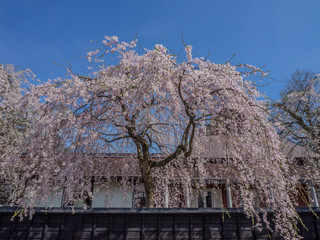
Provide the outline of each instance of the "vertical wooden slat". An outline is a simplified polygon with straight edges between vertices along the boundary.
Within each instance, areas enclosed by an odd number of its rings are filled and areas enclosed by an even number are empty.
[[[317,224],[316,218],[314,214],[312,214],[314,225],[314,227],[317,239],[320,239],[319,230]]]
[[[189,235],[190,240],[193,240],[193,219],[191,213],[189,217],[190,225],[189,224],[190,228],[190,232],[189,230],[190,235],[190,237]]]
[[[28,227],[26,239],[29,240],[30,238],[30,233],[32,229],[32,225],[33,221],[34,218],[33,217],[30,221],[29,219],[29,227]]]
[[[314,229],[316,232],[317,239],[320,239],[320,235],[318,226],[317,221],[317,220],[314,214],[312,214],[314,226]]]
[[[253,227],[252,230],[253,239],[256,240],[257,238],[257,237],[256,234],[257,236],[256,231],[256,227],[255,226],[251,226]],[[260,215],[260,219],[263,219],[262,215],[261,217]]]
[[[222,213],[221,218],[221,230],[222,240],[224,240],[224,219],[225,213]]]
[[[73,238],[71,239],[80,239],[81,232],[82,228],[82,224],[84,215],[82,213],[77,219],[77,221],[75,225],[74,224],[73,234]]]
[[[237,228],[238,238],[241,240],[241,235],[240,222],[239,215],[237,215],[236,218],[237,224]]]
[[[97,216],[94,216],[94,220],[92,232],[92,239],[94,240],[96,235],[96,228]]]
[[[160,240],[161,228],[161,220],[160,215],[157,216],[158,224],[158,240]]]
[[[303,227],[301,223],[300,222],[299,220],[298,224],[300,232],[299,234],[302,236],[303,236]],[[301,217],[301,216],[300,215],[300,217]]]
[[[272,221],[272,215],[271,214],[267,214],[267,220],[271,225],[272,223],[273,219]],[[267,230],[268,236],[272,236],[271,233],[271,232],[268,228]]]
[[[206,232],[207,225],[206,224],[206,218],[204,214],[202,220],[203,218],[203,239],[206,240],[207,238],[207,233],[206,235],[207,230]]]
[[[109,226],[109,230],[108,239],[111,239],[112,229],[112,224],[113,218],[111,214],[109,221],[110,219]]]
[[[43,231],[42,239],[45,240],[46,238],[47,233],[48,229],[49,215],[47,215],[45,225]]]
[[[59,239],[61,240],[63,236],[63,232],[62,234],[64,228],[65,222],[65,216],[63,213],[62,218],[62,223],[60,227],[59,235]]]
[[[10,232],[11,230],[10,235],[10,240],[13,239],[15,231],[16,222],[18,217],[15,217],[11,226],[11,228]]]
[[[125,220],[126,218],[125,225],[125,229],[126,227],[125,234],[125,239],[127,240],[128,238],[128,215],[126,215]]]
[[[141,240],[144,240],[144,223],[145,225],[144,219],[144,215],[142,215],[142,219],[141,222],[142,220],[141,231]]]
[[[83,230],[83,224],[84,220],[83,220],[85,216],[84,214],[79,215],[81,216],[79,219],[80,223],[79,221],[77,235],[78,239],[80,239],[81,234],[82,236]]]
[[[176,215],[173,216],[174,222],[174,239],[177,239],[177,220]]]

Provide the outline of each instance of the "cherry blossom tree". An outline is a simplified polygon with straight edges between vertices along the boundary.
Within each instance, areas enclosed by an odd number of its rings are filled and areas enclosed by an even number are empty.
[[[307,171],[306,176],[317,181],[320,177],[319,173],[320,135],[319,129],[320,123],[320,102],[319,75],[310,71],[303,71],[297,70],[291,77],[285,90],[281,91],[281,99],[273,102],[271,104],[273,115],[273,121],[278,124],[280,133],[281,136],[297,144],[297,146],[302,146],[305,150],[305,156],[304,163],[305,171]]]
[[[115,166],[104,158],[99,158],[96,154],[126,154],[126,162],[119,157],[120,168],[118,175],[125,179],[133,175],[134,169],[138,169],[145,187],[147,206],[151,208],[164,206],[163,194],[165,183],[173,179],[180,179],[179,188],[190,189],[193,185],[192,178],[197,171],[200,181],[209,178],[214,179],[221,174],[220,170],[214,168],[208,171],[207,157],[215,156],[219,150],[219,135],[228,145],[226,156],[228,164],[223,166],[228,182],[235,182],[247,216],[254,218],[258,228],[263,220],[270,230],[271,225],[267,218],[267,208],[258,210],[254,206],[254,197],[251,190],[253,186],[259,198],[274,211],[275,229],[288,239],[298,238],[294,228],[298,218],[292,201],[289,196],[295,193],[296,177],[291,174],[285,157],[279,149],[280,141],[277,133],[268,119],[260,94],[250,81],[238,69],[245,69],[254,74],[262,74],[261,70],[249,65],[233,66],[229,64],[216,64],[202,58],[193,58],[191,46],[185,46],[186,60],[181,62],[162,45],[158,44],[151,50],[144,49],[143,54],[135,52],[136,42],[120,42],[116,36],[106,37],[99,48],[88,53],[87,57],[92,71],[88,76],[81,76],[71,72],[68,79],[56,79],[45,83],[32,90],[29,96],[42,98],[45,102],[37,112],[38,117],[34,123],[36,127],[29,145],[24,165],[23,194],[17,195],[15,201],[27,212],[36,202],[38,197],[46,198],[59,188],[64,188],[68,201],[74,199],[75,195],[92,198],[92,191],[87,184],[90,176],[102,176],[106,178],[114,173],[110,169]]]
[[[281,94],[281,100],[274,102],[273,105],[277,111],[275,116],[279,118],[283,126],[281,134],[287,137],[298,144],[302,145],[320,154],[319,121],[319,76],[310,71],[301,71],[297,70],[292,76],[288,83],[287,87]]]
[[[34,78],[33,74],[29,69],[23,70],[18,70],[12,65],[1,65],[0,66],[0,161],[1,191],[2,199],[8,197],[8,187],[15,189],[17,177],[21,171],[20,156],[25,152],[27,140],[32,132],[32,120],[34,116],[33,112],[39,104],[36,98],[31,97],[27,98],[25,95],[31,85],[29,83],[28,78]]]

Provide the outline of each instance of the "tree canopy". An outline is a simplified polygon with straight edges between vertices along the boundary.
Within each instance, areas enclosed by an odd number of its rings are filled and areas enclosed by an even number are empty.
[[[273,121],[278,124],[281,137],[285,138],[297,144],[297,146],[302,146],[305,150],[305,156],[304,165],[307,172],[305,175],[309,178],[318,181],[319,177],[319,161],[320,147],[319,134],[320,120],[319,122],[320,108],[319,75],[311,71],[297,70],[292,75],[288,82],[287,87],[281,93],[281,99],[272,103]]]
[[[236,181],[246,214],[256,219],[257,227],[261,224],[260,213],[254,206],[254,197],[251,190],[254,186],[260,199],[275,212],[275,229],[288,239],[297,237],[294,226],[297,222],[297,216],[290,195],[296,192],[295,187],[297,179],[290,173],[286,157],[280,150],[280,140],[277,132],[269,121],[263,101],[259,100],[260,94],[248,78],[248,71],[252,74],[263,74],[260,69],[249,65],[216,64],[203,58],[193,58],[191,46],[185,46],[186,61],[180,61],[162,45],[158,44],[151,50],[144,49],[141,55],[136,50],[136,40],[129,43],[120,41],[114,36],[110,37],[106,36],[99,48],[88,53],[87,57],[90,64],[91,74],[83,76],[70,72],[70,78],[52,80],[33,88],[28,96],[41,98],[43,103],[36,111],[37,118],[33,120],[35,128],[29,141],[25,159],[16,156],[15,161],[23,166],[23,171],[11,173],[21,176],[19,194],[13,195],[12,202],[17,202],[27,213],[37,201],[37,197],[48,198],[51,193],[59,188],[65,188],[67,200],[72,200],[77,195],[92,197],[92,191],[85,183],[90,176],[111,176],[110,165],[106,159],[97,158],[95,154],[111,153],[116,154],[128,153],[127,157],[130,161],[122,162],[121,175],[124,179],[131,176],[133,167],[137,165],[145,187],[148,207],[162,207],[164,201],[162,196],[164,184],[171,179],[179,178],[183,182],[180,186],[187,189],[192,187],[192,172],[195,167],[200,174],[199,179],[215,178],[215,173],[206,171],[205,157],[215,156],[217,149],[208,147],[207,141],[212,141],[210,146],[219,145],[217,138],[211,136],[221,136],[229,147],[225,157],[228,161],[228,182]],[[270,229],[266,208],[263,212],[263,220]],[[107,62],[108,57],[118,64],[112,65]],[[247,69],[247,74],[243,75],[238,68]]]
[[[21,165],[20,156],[26,152],[28,141],[32,135],[33,123],[36,108],[39,104],[38,99],[31,96],[26,97],[25,93],[29,90],[30,85],[28,79],[33,78],[33,74],[29,69],[25,70],[20,70],[11,65],[4,65],[0,64],[0,162],[1,190],[0,195],[9,195],[8,188],[13,188],[13,189],[19,185],[19,179],[24,167]],[[12,193],[12,198],[15,198]]]

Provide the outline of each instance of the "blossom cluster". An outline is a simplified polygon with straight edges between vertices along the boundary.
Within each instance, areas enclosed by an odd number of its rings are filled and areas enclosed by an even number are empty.
[[[11,199],[13,204],[19,204],[27,214],[29,208],[32,214],[33,206],[59,189],[64,189],[66,202],[81,197],[92,198],[93,194],[87,183],[92,175],[109,179],[116,174],[124,179],[128,178],[137,167],[145,183],[149,201],[156,206],[163,206],[163,187],[166,182],[179,178],[184,183],[178,185],[177,190],[193,188],[192,177],[197,172],[201,189],[206,178],[214,178],[213,174],[219,175],[219,172],[208,172],[206,163],[201,159],[215,155],[215,145],[219,143],[212,136],[208,136],[207,128],[211,126],[217,134],[224,138],[229,147],[224,153],[229,160],[227,176],[228,181],[236,181],[239,185],[239,191],[247,216],[255,218],[258,226],[263,221],[271,228],[267,218],[260,219],[260,212],[255,209],[253,197],[250,189],[253,185],[260,198],[267,202],[275,214],[275,229],[288,239],[297,237],[294,226],[297,221],[297,216],[289,194],[295,191],[296,178],[290,174],[286,158],[280,151],[280,140],[277,133],[265,114],[258,90],[237,71],[238,66],[227,64],[217,64],[202,58],[193,58],[191,46],[185,46],[186,61],[180,62],[164,46],[159,44],[139,55],[135,50],[136,40],[129,43],[121,42],[114,36],[110,37],[106,36],[102,43],[102,48],[89,52],[87,56],[89,62],[97,63],[96,71],[87,77],[71,73],[69,78],[49,81],[30,90],[29,99],[39,98],[44,101],[35,111],[36,117],[32,122],[35,127],[30,138],[23,160],[15,155],[7,154],[13,162],[19,163],[21,167],[11,176],[17,180],[17,189]],[[94,154],[118,154],[129,153],[127,161],[111,162]],[[101,59],[115,53],[119,58],[117,65],[106,65]],[[2,168],[6,169],[10,168],[10,162],[1,160]],[[260,69],[246,65],[252,72],[260,72]],[[272,187],[274,197],[269,196]],[[110,169],[119,169],[117,174]],[[18,102],[20,98],[15,98],[14,102]],[[265,209],[263,217],[268,213]],[[151,158],[151,154],[158,156]]]

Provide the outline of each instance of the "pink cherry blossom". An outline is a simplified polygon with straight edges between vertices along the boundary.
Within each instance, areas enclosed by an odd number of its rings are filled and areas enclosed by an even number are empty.
[[[33,208],[40,199],[47,199],[54,190],[64,189],[66,201],[72,201],[76,198],[87,197],[92,199],[93,193],[90,186],[91,178],[104,179],[105,186],[109,187],[114,176],[121,176],[123,182],[127,187],[130,177],[139,175],[144,183],[148,207],[163,207],[165,201],[163,194],[166,185],[169,181],[175,193],[170,197],[170,204],[175,207],[181,200],[180,196],[195,186],[200,189],[205,186],[207,180],[225,179],[232,184],[243,204],[247,216],[255,219],[258,228],[263,220],[270,229],[270,225],[265,216],[267,209],[254,209],[254,198],[250,189],[254,188],[259,199],[265,201],[275,215],[275,229],[287,239],[299,238],[294,230],[298,220],[293,203],[289,197],[295,190],[298,177],[290,172],[286,156],[281,152],[279,135],[269,121],[259,91],[237,71],[237,67],[245,67],[254,73],[262,71],[250,65],[233,66],[229,64],[217,64],[201,58],[192,58],[192,46],[185,47],[186,61],[181,62],[162,45],[157,44],[153,50],[146,50],[142,55],[135,51],[136,40],[129,43],[121,42],[114,36],[110,37],[106,36],[103,42],[104,49],[88,52],[88,60],[97,64],[91,75],[83,76],[71,73],[69,78],[52,80],[33,88],[28,95],[31,99],[37,97],[45,100],[35,111],[36,117],[32,123],[35,127],[29,140],[25,158],[21,159],[15,154],[7,154],[6,161],[1,162],[2,168],[9,169],[12,163],[22,172],[10,175],[18,189],[11,197],[12,204],[17,204],[27,213],[33,214]],[[100,62],[101,56],[106,58],[111,54],[119,57],[118,65],[108,65]],[[211,158],[225,158],[227,163],[216,165],[210,163],[206,160]],[[270,187],[274,197],[270,198]],[[261,220],[260,211],[264,214]]]

